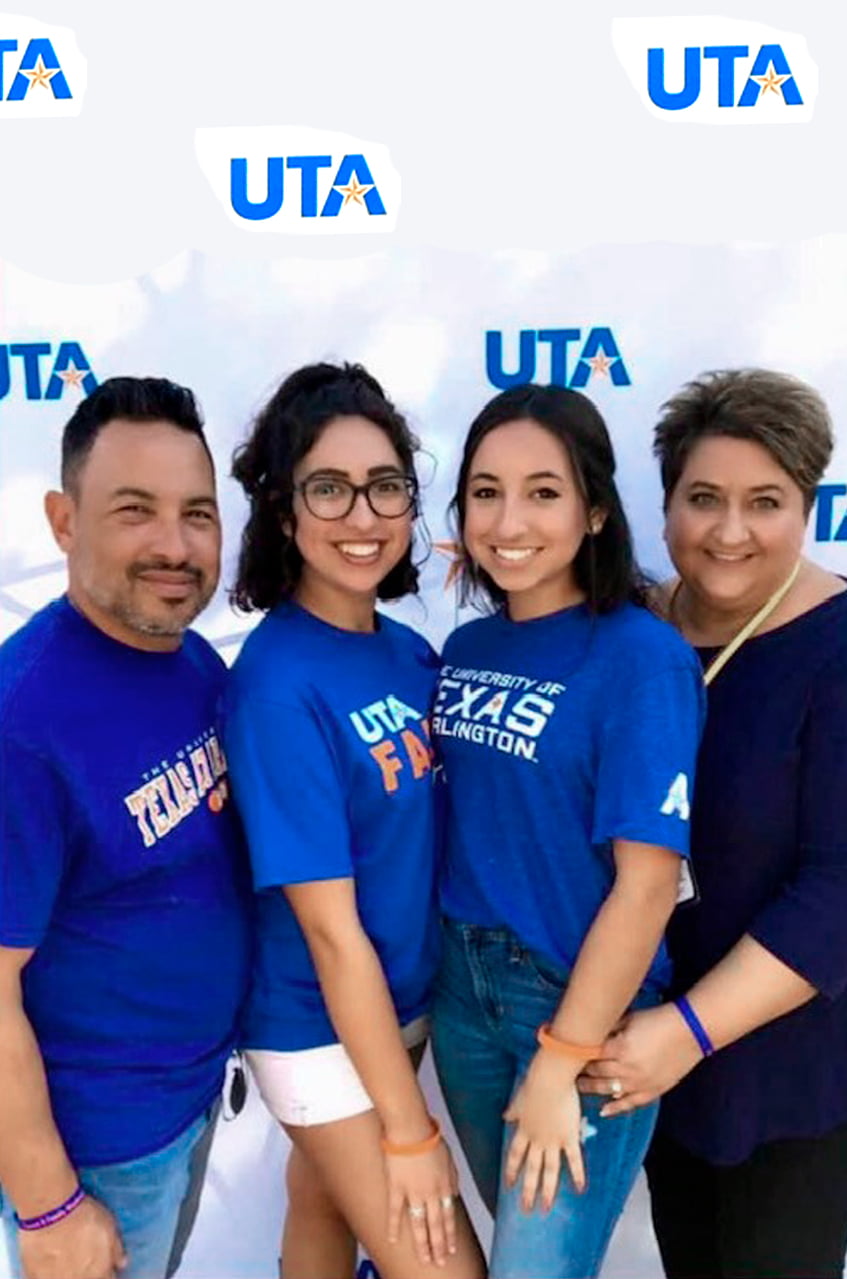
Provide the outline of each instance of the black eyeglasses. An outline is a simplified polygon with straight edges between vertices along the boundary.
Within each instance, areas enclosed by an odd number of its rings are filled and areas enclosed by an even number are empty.
[[[356,485],[345,479],[332,476],[315,476],[294,486],[295,491],[301,494],[308,511],[317,518],[324,520],[332,520],[344,518],[350,514],[360,493],[364,495],[370,509],[375,515],[386,518],[398,518],[408,513],[415,506],[418,490],[417,481],[411,476],[397,473],[377,476],[361,485]]]

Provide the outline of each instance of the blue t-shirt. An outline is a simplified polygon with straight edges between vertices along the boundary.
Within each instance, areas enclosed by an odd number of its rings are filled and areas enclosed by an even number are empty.
[[[847,595],[845,591],[788,623],[747,641],[708,688],[709,713],[698,762],[697,785],[692,815],[692,860],[700,892],[699,900],[676,911],[667,935],[674,966],[674,990],[681,994],[723,958],[746,932],[821,992],[805,1005],[764,1025],[703,1061],[662,1100],[659,1126],[669,1136],[713,1164],[738,1164],[766,1141],[820,1136],[847,1122],[847,664]],[[700,650],[705,666],[715,657],[715,650]]]
[[[447,785],[447,854],[442,893],[443,911],[456,920],[488,927],[508,927],[528,946],[564,968],[572,967],[587,931],[615,880],[611,841],[618,838],[659,845],[687,857],[691,787],[704,703],[700,669],[694,653],[672,628],[633,604],[593,617],[583,604],[540,618],[515,624],[502,612],[461,626],[447,641],[433,716],[434,735],[444,762]],[[665,947],[660,948],[647,979],[660,987],[669,977]]]
[[[22,975],[24,1005],[44,1059],[55,1121],[71,1158],[80,1167],[134,1159],[165,1146],[196,1118],[217,1094],[234,1038],[249,971],[249,895],[243,844],[231,803],[216,723],[225,675],[221,660],[199,635],[188,633],[178,651],[152,654],[108,638],[62,598],[42,610],[0,647],[0,945],[36,949]]]
[[[425,640],[410,629],[381,615],[376,633],[345,632],[318,619],[291,601],[273,609],[247,639],[232,670],[227,707],[225,741],[236,799],[246,827],[258,899],[258,949],[244,1032],[245,1047],[292,1051],[337,1042],[306,942],[281,887],[288,884],[353,877],[360,920],[379,957],[402,1024],[426,1011],[437,958],[437,908],[435,896],[435,802],[428,718],[439,661]]]

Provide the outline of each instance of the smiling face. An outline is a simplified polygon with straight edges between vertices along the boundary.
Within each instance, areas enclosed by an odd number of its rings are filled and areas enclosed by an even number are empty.
[[[348,515],[332,519],[321,519],[308,509],[302,491],[294,492],[294,539],[304,561],[296,595],[301,604],[326,617],[337,617],[337,625],[348,626],[351,606],[373,608],[379,584],[406,554],[411,538],[412,510],[392,518],[375,514],[363,493],[358,493]],[[353,415],[334,418],[325,426],[315,444],[296,465],[293,479],[298,488],[308,482],[311,491],[332,498],[341,480],[359,486],[382,478],[386,491],[394,491],[405,475],[400,457],[385,432],[368,419]]]
[[[58,544],[68,557],[69,597],[94,624],[113,637],[136,648],[155,650],[176,649],[184,630],[212,597],[219,577],[221,536],[212,466],[200,438],[165,421],[131,421],[115,418],[100,430],[69,492],[47,494],[46,511]]]
[[[723,436],[704,437],[692,450],[667,506],[666,539],[670,555],[687,588],[694,592],[703,603],[721,612],[753,612],[788,578],[802,551],[806,521],[802,490],[764,447],[750,440]]]
[[[584,597],[574,578],[573,562],[589,528],[589,516],[565,448],[551,432],[531,419],[523,418],[497,425],[483,437],[470,463],[465,496],[465,517],[462,535],[468,554],[507,595],[510,616],[516,621],[545,615],[581,601]],[[602,525],[602,514],[592,514],[593,532]]]

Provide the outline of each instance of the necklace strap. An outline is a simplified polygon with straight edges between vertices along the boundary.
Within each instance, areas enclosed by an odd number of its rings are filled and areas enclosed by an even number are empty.
[[[764,604],[710,663],[703,676],[704,684],[708,686],[744,644],[774,612],[793,586],[798,576],[801,564],[799,559],[786,581],[776,589]],[[679,578],[674,588],[669,605],[669,615],[672,615],[674,606],[682,582]]]

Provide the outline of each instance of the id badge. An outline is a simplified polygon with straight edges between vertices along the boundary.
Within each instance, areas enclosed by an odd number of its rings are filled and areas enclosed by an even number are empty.
[[[678,888],[676,902],[677,907],[691,904],[699,900],[699,892],[690,859],[681,859],[680,863]]]

